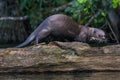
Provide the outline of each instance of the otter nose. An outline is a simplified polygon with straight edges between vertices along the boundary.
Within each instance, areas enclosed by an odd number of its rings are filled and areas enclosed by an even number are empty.
[[[102,37],[103,41],[103,42],[107,43],[107,38],[106,37]]]

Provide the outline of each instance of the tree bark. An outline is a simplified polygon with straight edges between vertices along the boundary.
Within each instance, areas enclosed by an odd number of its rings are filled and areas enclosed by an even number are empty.
[[[117,38],[116,42],[117,40],[117,43],[120,43],[120,25],[119,27],[120,23],[119,24],[120,20],[120,16],[114,11],[116,10],[111,9],[109,10],[108,10],[107,14],[108,12],[108,16],[112,26],[112,28]]]
[[[29,22],[27,22],[28,19],[29,18],[22,19],[23,20],[18,19],[20,17],[21,19],[21,14],[20,13],[18,8],[17,1],[13,0],[0,0],[0,44],[1,44],[5,43],[4,44],[20,42],[24,41],[32,30],[30,24],[29,26]],[[26,24],[26,22],[27,23],[27,27]],[[16,17],[17,19],[15,19]]]
[[[53,72],[57,72],[78,71],[120,71],[120,45],[114,45],[102,47],[91,47],[87,44],[78,42],[64,42],[66,43],[58,42],[51,42],[50,44],[46,45],[42,44],[35,46],[23,48],[17,49],[13,48],[5,49],[1,49],[0,52],[0,73],[16,72],[20,73],[19,72],[25,73],[23,72],[46,72],[50,71]]]

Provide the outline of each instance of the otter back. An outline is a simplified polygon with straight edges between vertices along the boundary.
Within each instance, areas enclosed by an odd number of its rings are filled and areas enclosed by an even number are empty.
[[[15,47],[22,47],[28,44],[35,39],[35,44],[38,44],[39,40],[40,40],[51,34],[55,36],[58,36],[71,37],[73,38],[77,36],[75,35],[79,35],[80,30],[79,29],[79,25],[77,23],[67,16],[62,14],[55,14],[57,15],[53,15],[47,18],[37,27],[25,41],[21,44]]]

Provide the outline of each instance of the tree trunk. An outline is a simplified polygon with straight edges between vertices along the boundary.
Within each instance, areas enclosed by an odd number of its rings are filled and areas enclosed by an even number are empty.
[[[27,18],[22,20],[18,19],[16,20],[12,20],[16,17],[20,17],[21,16],[18,8],[17,1],[13,0],[0,0],[0,17],[1,15],[0,24],[0,43],[9,43],[13,42],[12,43],[24,41],[30,32],[31,31],[31,27],[30,27],[28,22],[27,22]],[[13,19],[9,19],[9,17],[11,18]],[[26,25],[27,24],[27,27]]]
[[[120,22],[119,24],[120,20],[119,17],[120,19],[119,15],[114,11],[116,10],[110,9],[112,10],[108,10],[107,14],[108,12],[108,16],[112,26],[112,28],[116,36],[118,41],[116,42],[119,43],[120,43],[120,25],[119,27]]]

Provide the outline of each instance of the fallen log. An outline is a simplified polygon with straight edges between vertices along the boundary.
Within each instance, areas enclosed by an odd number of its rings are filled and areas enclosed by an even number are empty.
[[[0,73],[21,72],[49,72],[47,71],[53,72],[57,72],[75,71],[120,71],[120,45],[113,45],[101,47],[91,47],[87,44],[86,43],[74,42],[52,42],[47,45],[43,44],[40,44],[36,46],[32,46],[24,48],[14,48],[0,49]]]

